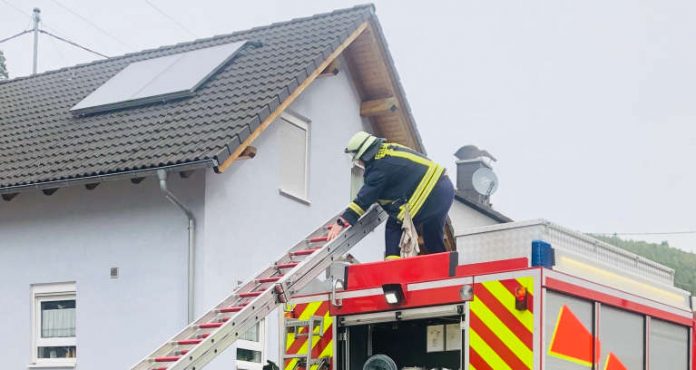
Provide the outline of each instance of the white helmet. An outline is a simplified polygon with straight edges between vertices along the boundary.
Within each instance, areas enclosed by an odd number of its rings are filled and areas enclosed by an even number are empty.
[[[378,140],[378,138],[364,131],[359,131],[351,137],[344,151],[351,154],[353,160],[360,159],[371,146],[373,144]]]

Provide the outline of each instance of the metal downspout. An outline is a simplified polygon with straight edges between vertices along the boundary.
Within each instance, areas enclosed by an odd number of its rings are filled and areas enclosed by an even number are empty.
[[[188,292],[188,301],[187,316],[188,324],[194,321],[194,289],[195,263],[195,218],[193,212],[174,196],[168,188],[167,185],[167,172],[163,170],[158,170],[157,173],[159,180],[160,189],[168,200],[182,210],[188,220],[188,269],[187,273],[188,277],[188,284],[187,288]]]

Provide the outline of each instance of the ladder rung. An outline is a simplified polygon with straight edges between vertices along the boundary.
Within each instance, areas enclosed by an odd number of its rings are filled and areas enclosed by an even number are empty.
[[[221,327],[224,323],[228,321],[229,319],[230,318],[226,317],[224,318],[223,318],[219,321],[200,324],[198,326],[199,328],[204,329],[217,328]]]
[[[181,357],[182,356],[164,356],[160,357],[156,357],[154,360],[156,362],[174,362],[178,361]]]
[[[307,358],[307,354],[287,354],[283,356],[285,359],[302,358]]]
[[[199,328],[206,329],[214,328],[218,328],[220,327],[225,323],[221,322],[209,322],[211,323],[207,323],[199,324]]]
[[[259,283],[265,283],[276,282],[282,278],[284,276],[280,275],[282,276],[276,276],[264,278],[255,279]]]
[[[310,255],[320,249],[318,248],[311,248],[313,249],[299,250],[290,252],[290,255],[295,256],[299,256]]]
[[[241,311],[245,306],[228,306],[230,307],[225,307],[218,310],[218,312],[223,313],[232,313]]]
[[[193,345],[201,343],[203,340],[204,339],[197,338],[195,339],[190,339],[180,340],[176,342],[177,344],[182,345]]]
[[[377,207],[369,210],[355,227],[345,230],[343,237],[333,243],[326,235],[326,227],[322,226],[310,233],[289,249],[285,250],[284,255],[260,274],[255,276],[239,289],[235,289],[216,306],[205,314],[202,319],[193,323],[136,364],[131,370],[170,370],[181,367],[199,370],[226,348],[239,339],[238,330],[262,320],[269,310],[279,307],[283,299],[274,300],[273,295],[293,292],[303,288],[315,275],[330,267],[331,262],[346,252],[369,232],[384,221],[386,214]],[[314,343],[323,333],[323,321],[317,321],[310,318],[303,323],[295,323],[295,328],[282,328],[287,333],[293,332],[299,337],[303,336]],[[306,370],[318,361],[311,354],[298,356],[299,365],[296,370]]]

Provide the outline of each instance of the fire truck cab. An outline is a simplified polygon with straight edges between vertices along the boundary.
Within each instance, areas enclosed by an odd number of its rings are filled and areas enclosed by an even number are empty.
[[[348,265],[329,276],[332,290],[295,297],[285,314],[284,370],[301,368],[351,370],[386,369],[555,370],[595,369],[610,370],[694,370],[692,357],[694,318],[690,293],[674,287],[674,270],[592,238],[545,221],[531,221],[504,224],[473,229],[457,237],[458,251],[389,261]]]

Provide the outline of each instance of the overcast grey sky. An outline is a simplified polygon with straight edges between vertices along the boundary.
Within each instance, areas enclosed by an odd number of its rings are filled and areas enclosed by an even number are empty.
[[[696,143],[696,2],[688,0],[544,1],[419,1],[377,0],[377,12],[429,155],[454,170],[453,152],[463,144],[475,144],[498,157],[495,169],[501,184],[493,198],[496,209],[516,219],[544,218],[586,232],[652,232],[696,230],[696,173],[694,169]],[[125,0],[114,1],[62,0],[0,0],[0,39],[23,30],[32,24],[28,15],[35,6],[41,7],[46,29],[110,56],[210,36],[359,4],[364,1],[323,0],[319,1]],[[40,71],[94,60],[90,54],[43,37],[40,42]],[[26,36],[1,45],[12,77],[31,73],[31,37]],[[651,241],[667,240],[675,246],[696,252],[696,233],[678,235],[634,236]],[[171,19],[152,8],[151,3]]]

